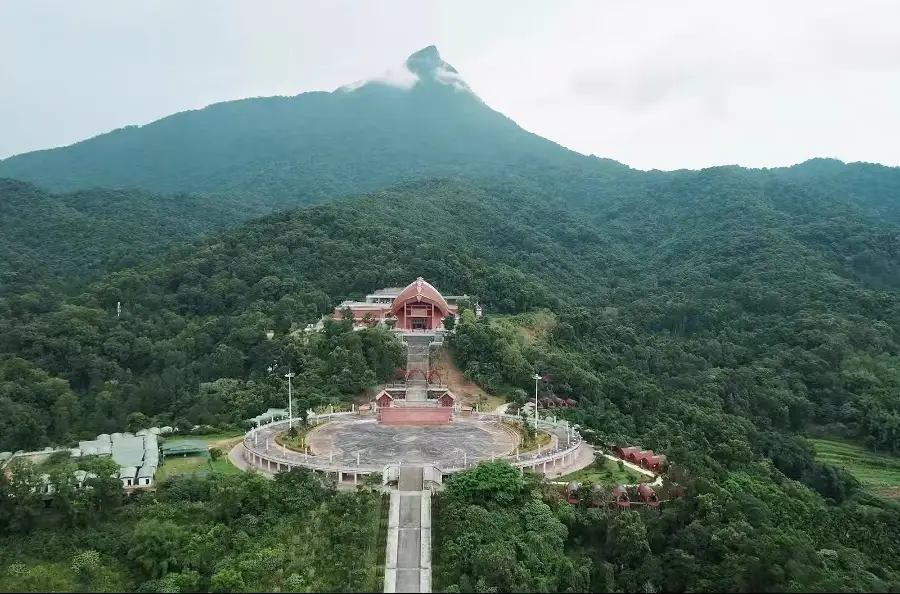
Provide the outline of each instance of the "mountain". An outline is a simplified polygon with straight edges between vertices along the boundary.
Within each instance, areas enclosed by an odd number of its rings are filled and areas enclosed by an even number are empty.
[[[575,153],[520,128],[512,120],[486,106],[432,45],[410,56],[399,69],[328,92],[311,92],[292,97],[257,98],[216,104],[200,110],[179,113],[144,126],[132,126],[65,147],[15,156],[0,162],[0,203],[4,215],[0,223],[0,295],[43,282],[61,282],[73,287],[168,247],[179,245],[205,231],[231,226],[271,211],[372,190],[403,180],[441,176],[493,184],[523,184],[552,198],[577,204],[595,202],[610,196],[629,194],[658,178],[661,174],[642,174],[617,163]]]
[[[193,192],[238,195],[245,203],[270,210],[370,190],[411,176],[482,173],[494,176],[538,163],[544,166],[629,170],[624,166],[575,153],[520,128],[513,121],[490,108],[471,90],[454,68],[442,60],[434,45],[412,54],[398,70],[328,92],[310,92],[291,97],[256,98],[215,104],[199,110],[178,113],[147,125],[126,127],[65,147],[29,153],[0,160],[0,176],[26,180],[58,192],[95,187],[144,189],[156,192]]]

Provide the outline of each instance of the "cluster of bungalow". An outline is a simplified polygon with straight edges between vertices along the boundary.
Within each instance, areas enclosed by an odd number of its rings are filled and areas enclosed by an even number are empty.
[[[591,499],[591,506],[600,507],[607,505],[619,508],[629,508],[633,503],[628,487],[624,485],[616,487],[608,492],[600,485],[596,483]],[[657,507],[660,501],[653,488],[643,482],[637,485],[635,493],[641,502],[649,507]],[[581,483],[572,481],[566,485],[566,496],[568,501],[573,504],[578,502],[579,491],[582,487]]]
[[[656,454],[651,450],[644,450],[640,447],[634,446],[622,447],[624,446],[616,446],[612,448],[613,455],[623,460],[630,462],[648,470],[655,472],[659,472],[664,469],[666,462],[666,456],[662,454]]]

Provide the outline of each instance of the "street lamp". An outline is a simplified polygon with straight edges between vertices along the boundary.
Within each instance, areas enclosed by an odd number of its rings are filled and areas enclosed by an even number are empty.
[[[538,382],[542,379],[539,374],[535,373],[532,379],[536,380],[535,381],[535,402],[534,417],[534,421],[535,431],[538,427]]]
[[[289,430],[293,427],[292,420],[293,422],[292,407],[292,385],[291,380],[296,374],[290,370],[285,376],[288,380],[288,385],[289,391],[288,398]]]

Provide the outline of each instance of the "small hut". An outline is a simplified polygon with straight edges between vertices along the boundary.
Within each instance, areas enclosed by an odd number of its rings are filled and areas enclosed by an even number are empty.
[[[638,494],[645,504],[649,507],[657,507],[660,503],[657,495],[653,489],[648,485],[641,482],[638,486]]]
[[[619,507],[626,508],[630,507],[631,503],[627,490],[624,486],[618,486],[612,490],[611,494],[612,496],[612,503]]]

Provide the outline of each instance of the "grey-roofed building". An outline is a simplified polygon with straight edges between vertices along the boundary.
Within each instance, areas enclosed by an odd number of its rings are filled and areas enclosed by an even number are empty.
[[[78,446],[81,451],[82,455],[88,456],[89,455],[110,455],[112,450],[110,440],[97,439],[99,440],[87,441],[81,441]]]
[[[180,439],[167,441],[162,444],[162,452],[164,456],[181,455],[208,455],[208,449],[205,441],[201,439]]]
[[[174,429],[170,426],[164,426],[160,428],[160,434],[167,435],[165,434],[170,434],[174,432]]]
[[[88,475],[87,471],[81,470],[76,470],[74,473],[74,477],[78,488],[83,487],[85,481]]]
[[[113,444],[111,453],[114,461],[121,466],[133,466],[138,467],[142,464],[144,456],[144,441],[143,437],[122,437]]]
[[[110,435],[111,442],[121,438],[123,436],[121,432],[117,432]]]
[[[148,435],[149,431],[146,429],[140,429],[142,430],[138,430],[135,434],[135,436],[140,436],[142,437]]]
[[[119,473],[119,479],[122,481],[123,487],[130,487],[136,485],[136,476],[138,472],[138,468],[134,466],[121,466]]]
[[[111,442],[111,436],[108,434],[100,434],[96,437],[96,441],[102,441]]]
[[[266,424],[278,419],[286,419],[288,416],[288,412],[286,409],[270,408],[266,412],[247,420],[258,425]]]
[[[71,457],[80,457],[82,454],[80,448],[75,447],[77,448],[73,448],[69,449],[69,450]]]
[[[141,486],[147,486],[152,485],[154,476],[156,469],[156,464],[144,464],[139,470],[137,474],[137,482],[134,484]]]
[[[149,433],[153,435],[157,435],[160,434],[161,430],[159,427],[152,427],[149,429]]]

